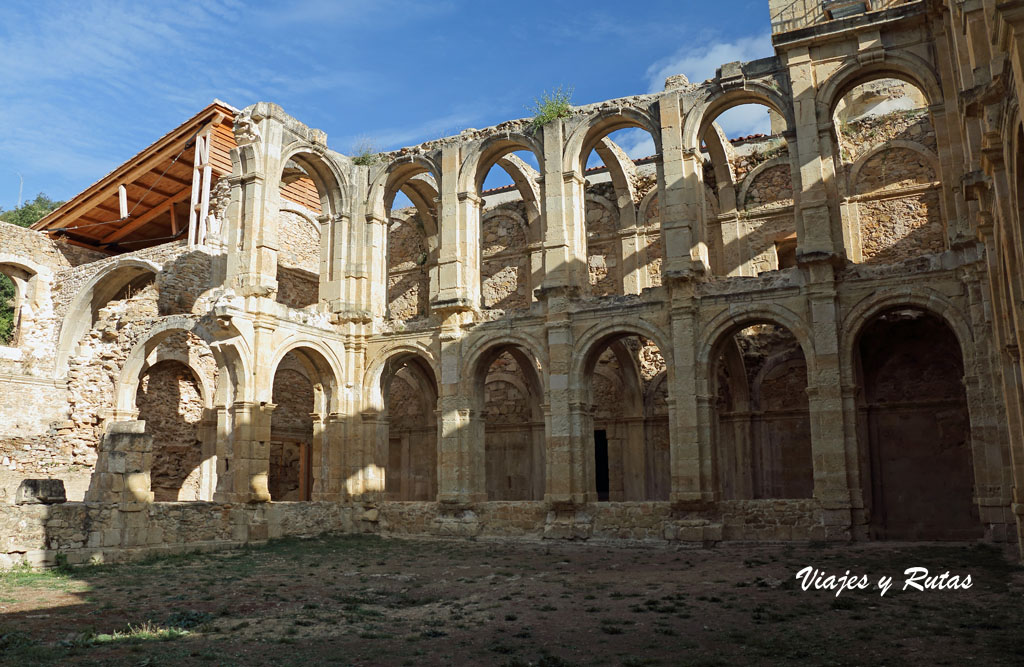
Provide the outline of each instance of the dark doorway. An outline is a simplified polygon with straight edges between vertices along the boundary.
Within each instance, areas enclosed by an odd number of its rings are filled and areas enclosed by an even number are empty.
[[[945,322],[925,311],[908,309],[889,312],[877,318],[861,335],[859,350],[864,389],[860,408],[862,441],[867,440],[870,486],[864,496],[870,501],[870,535],[875,539],[924,540],[973,540],[984,535],[975,501],[973,465],[970,441],[970,423],[962,377],[964,373],[959,343]]]
[[[609,501],[609,486],[608,447],[607,434],[605,430],[595,430],[594,434],[595,450],[595,462],[596,488],[599,501]]]

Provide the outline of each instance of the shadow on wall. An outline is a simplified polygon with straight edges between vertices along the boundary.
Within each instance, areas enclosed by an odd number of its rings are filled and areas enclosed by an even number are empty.
[[[136,404],[139,411],[138,419],[146,422],[146,430],[153,438],[153,462],[151,476],[151,487],[156,501],[195,501],[201,498],[201,480],[202,446],[197,429],[204,416],[204,406],[198,382],[189,367],[178,361],[164,360],[149,368],[139,384],[136,396]]]
[[[157,276],[158,300],[158,309],[161,316],[177,314],[192,314],[196,309],[196,300],[212,286],[221,284],[226,271],[227,254],[210,255],[204,252],[194,251],[180,254],[164,264],[162,272]]]

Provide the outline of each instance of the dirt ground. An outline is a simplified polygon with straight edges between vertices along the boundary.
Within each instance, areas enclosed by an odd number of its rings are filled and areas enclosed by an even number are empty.
[[[0,664],[211,665],[559,665],[910,664],[1024,664],[1023,604],[1024,572],[1009,551],[989,546],[867,544],[858,546],[726,546],[698,549],[660,545],[388,539],[374,536],[335,536],[304,540],[286,539],[261,547],[202,555],[166,557],[136,564],[0,573]],[[795,574],[807,565],[840,577],[847,570],[870,578],[868,590],[802,590]],[[972,575],[968,590],[903,590],[904,569],[925,566],[931,574]],[[892,587],[882,597],[875,582],[883,575],[893,577]]]

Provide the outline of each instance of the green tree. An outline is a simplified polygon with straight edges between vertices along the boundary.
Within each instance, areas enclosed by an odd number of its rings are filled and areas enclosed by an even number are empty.
[[[40,192],[33,201],[26,202],[17,208],[6,211],[0,207],[0,221],[27,228],[65,202],[55,201]],[[8,346],[14,337],[15,320],[14,306],[16,293],[15,285],[7,275],[0,271],[0,344]]]
[[[0,206],[0,220],[23,227],[29,227],[43,217],[63,204],[65,202],[52,200],[43,193],[39,193],[33,201],[28,201],[17,208],[6,211]]]

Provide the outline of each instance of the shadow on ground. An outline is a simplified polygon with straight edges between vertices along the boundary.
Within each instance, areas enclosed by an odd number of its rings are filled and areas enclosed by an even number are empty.
[[[722,665],[758,663],[843,664],[1021,664],[1024,660],[1021,595],[1024,573],[1007,552],[992,546],[866,544],[854,546],[800,545],[693,549],[646,545],[385,539],[373,535],[276,540],[265,546],[210,554],[166,557],[133,564],[62,568],[45,572],[15,570],[0,574],[0,662],[7,664],[185,665],[442,664],[544,665]],[[834,575],[867,574],[872,588],[854,591],[801,590],[795,573],[809,565]],[[973,577],[969,590],[901,590],[908,566]],[[882,598],[873,583],[882,575],[893,576],[893,587]]]

